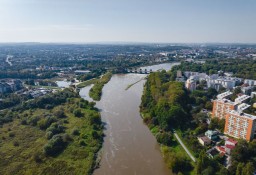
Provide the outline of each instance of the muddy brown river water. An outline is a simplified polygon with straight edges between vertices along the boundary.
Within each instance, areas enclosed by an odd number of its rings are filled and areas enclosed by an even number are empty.
[[[109,83],[104,86],[101,101],[96,105],[101,111],[102,120],[105,124],[105,135],[102,151],[102,157],[99,168],[94,171],[94,175],[170,175],[171,173],[164,162],[160,151],[160,147],[157,143],[155,138],[151,133],[147,126],[144,124],[139,112],[139,107],[143,90],[143,86],[145,80],[140,81],[127,90],[126,91],[127,86],[140,80],[146,77],[146,75],[136,74],[127,74],[123,75],[113,75]],[[84,98],[89,100],[88,98],[88,92],[91,86],[81,89],[80,95]],[[174,64],[164,64],[164,67],[160,65],[154,66],[153,69],[159,69],[163,67],[165,69],[171,68]]]

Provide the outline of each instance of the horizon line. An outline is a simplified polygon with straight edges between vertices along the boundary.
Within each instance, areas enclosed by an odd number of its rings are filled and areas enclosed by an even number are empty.
[[[84,44],[107,44],[105,45],[112,44],[183,44],[187,45],[192,44],[198,45],[207,44],[213,44],[234,45],[256,45],[256,42],[152,42],[134,41],[104,41],[86,42],[57,42],[59,41],[54,42],[50,42],[32,41],[21,41],[13,42],[15,41],[8,42],[4,42],[0,41],[0,44],[71,44],[75,45]]]

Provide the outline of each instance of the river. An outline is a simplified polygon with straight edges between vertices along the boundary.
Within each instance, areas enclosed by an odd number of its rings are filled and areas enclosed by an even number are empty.
[[[141,79],[146,77],[146,75],[134,74],[127,74],[123,75],[119,74],[120,75],[113,75],[109,83],[104,86],[101,101],[95,105],[100,109],[103,122],[105,123],[105,135],[102,151],[102,157],[99,168],[94,171],[94,175],[170,175],[171,173],[164,162],[160,151],[160,147],[155,138],[151,133],[147,126],[144,124],[139,111],[139,106],[141,102],[141,96],[142,96],[144,80],[137,83],[127,90],[125,90],[129,84],[136,82]],[[83,88],[80,92],[80,96],[90,101],[92,100],[88,98],[88,92],[91,87],[92,86]],[[170,68],[175,64],[164,64],[164,67]],[[156,70],[163,68],[163,65],[157,65]],[[144,68],[151,69],[147,67],[143,67]]]

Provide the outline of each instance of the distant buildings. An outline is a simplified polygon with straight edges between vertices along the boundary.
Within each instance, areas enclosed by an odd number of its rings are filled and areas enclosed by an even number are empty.
[[[245,79],[244,82],[244,83],[249,85],[250,86],[256,86],[256,80]]]
[[[183,76],[181,71],[177,71],[177,74],[176,81],[181,82],[185,82],[185,80],[184,76]]]
[[[228,89],[232,89],[238,84],[242,82],[242,79],[240,78],[235,77],[231,77],[232,73],[225,73],[226,76],[219,76],[218,74],[208,75],[206,73],[202,73],[196,72],[185,71],[184,74],[187,79],[190,79],[190,77],[193,77],[193,79],[200,82],[202,81],[206,81],[207,83],[207,88],[213,88],[219,91],[221,87]]]
[[[0,82],[0,93],[6,93],[13,92],[19,90],[23,88],[22,82],[19,80],[9,79],[11,80],[5,80]]]
[[[188,90],[192,91],[196,90],[196,81],[192,75],[188,80],[187,80],[185,85]]]

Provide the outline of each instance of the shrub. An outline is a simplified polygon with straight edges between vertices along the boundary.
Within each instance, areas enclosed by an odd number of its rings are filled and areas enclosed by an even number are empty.
[[[14,141],[13,144],[15,147],[19,146],[19,143],[16,141]]]
[[[72,138],[70,136],[70,134],[69,136],[66,132],[65,134],[63,134],[62,138],[64,142],[68,142],[72,141]]]
[[[52,138],[54,134],[50,131],[49,131],[47,132],[46,133],[46,137],[48,140]]]
[[[37,125],[37,122],[41,119],[37,116],[34,116],[30,118],[28,122],[30,125],[35,126]]]
[[[66,116],[63,108],[60,108],[54,111],[54,115],[58,118],[65,118]]]
[[[171,133],[165,132],[163,133],[158,133],[156,136],[156,138],[159,143],[165,145],[169,145],[167,146],[171,145],[172,141],[172,137]]]
[[[80,135],[80,133],[78,129],[79,128],[74,128],[71,133],[73,135]]]
[[[50,141],[49,139],[49,141],[44,147],[44,153],[49,156],[53,156],[58,154],[65,148],[67,143],[63,141],[63,139],[61,135],[54,135]]]
[[[98,113],[94,113],[88,116],[89,123],[92,125],[93,124],[101,124],[101,118],[99,114]]]
[[[27,125],[27,120],[26,119],[22,119],[21,121],[21,125]]]
[[[65,131],[64,125],[63,127],[62,125],[56,123],[52,123],[50,127],[45,131],[50,132],[54,133],[53,134],[53,135],[61,133]]]
[[[9,135],[9,137],[14,137],[16,135],[12,132],[10,132]]]
[[[56,122],[56,118],[51,116],[50,116],[46,117],[46,118],[39,121],[38,124],[39,128],[43,130],[47,129],[52,123]]]
[[[80,140],[79,143],[81,146],[86,146],[86,142],[84,140]]]
[[[75,109],[73,113],[75,116],[76,117],[82,117],[83,115],[82,111],[80,110],[82,109]]]
[[[37,163],[41,163],[42,161],[42,159],[40,153],[39,154],[38,152],[33,155],[33,160]]]

